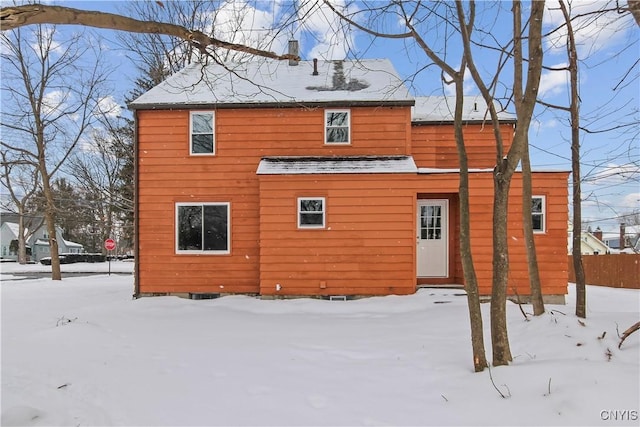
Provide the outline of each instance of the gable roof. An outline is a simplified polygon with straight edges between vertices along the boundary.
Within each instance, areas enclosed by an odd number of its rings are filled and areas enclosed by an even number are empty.
[[[453,122],[456,99],[456,96],[430,96],[426,97],[416,97],[415,101],[415,105],[412,109],[412,122],[417,124],[424,123],[448,123]],[[489,122],[490,120],[487,104],[481,95],[474,96],[465,96],[463,102],[463,107],[462,120],[465,122]],[[507,112],[496,102],[494,102],[498,115],[499,121],[507,123],[511,122],[515,123],[516,119],[515,115]]]
[[[213,106],[217,108],[279,106],[284,104],[319,105],[413,105],[414,99],[388,59],[328,61],[317,61],[317,75],[314,75],[314,61],[300,61],[298,65],[292,66],[286,61],[264,59],[240,64],[208,64],[191,64],[128,104],[131,109],[204,108]]]
[[[10,222],[6,222],[2,224],[5,225],[13,234],[16,238],[18,237],[19,233],[19,225],[18,223]],[[29,232],[28,228],[25,228],[25,234],[28,236]]]

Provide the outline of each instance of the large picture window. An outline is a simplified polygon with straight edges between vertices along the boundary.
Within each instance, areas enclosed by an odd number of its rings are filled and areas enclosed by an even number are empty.
[[[325,198],[321,197],[300,197],[298,200],[298,228],[325,228]]]
[[[544,196],[532,196],[532,217],[533,231],[536,233],[542,233],[546,231],[545,226],[545,215],[546,205]]]
[[[176,253],[193,253],[226,254],[230,253],[230,203],[202,203],[198,204],[186,203],[176,203]]]
[[[190,153],[193,155],[210,155],[215,154],[215,128],[214,124],[215,116],[213,111],[195,111],[190,113]]]
[[[350,110],[325,110],[325,144],[350,144]]]

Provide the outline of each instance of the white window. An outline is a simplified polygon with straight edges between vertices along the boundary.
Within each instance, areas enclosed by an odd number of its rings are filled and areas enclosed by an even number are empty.
[[[325,198],[321,197],[300,197],[298,200],[298,228],[325,228]]]
[[[176,203],[176,253],[185,253],[230,254],[230,203],[224,203]]]
[[[195,155],[211,155],[215,154],[215,137],[214,112],[210,111],[192,111],[190,114],[190,154]]]
[[[325,144],[350,144],[350,110],[325,110]]]
[[[545,219],[546,205],[545,196],[532,196],[532,217],[533,231],[536,233],[542,233],[546,231],[545,223]]]

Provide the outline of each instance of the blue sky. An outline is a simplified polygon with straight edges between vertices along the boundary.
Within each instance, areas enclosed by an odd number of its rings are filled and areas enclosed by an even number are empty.
[[[611,12],[597,19],[589,15],[574,22],[581,61],[580,90],[582,115],[581,123],[594,133],[582,132],[583,217],[592,228],[600,227],[606,232],[617,233],[621,215],[640,210],[640,148],[639,144],[640,67],[637,62],[640,57],[639,30],[630,16]],[[425,67],[430,63],[422,51],[404,40],[374,39],[361,33],[344,34],[338,30],[340,26],[326,7],[311,8],[298,4],[299,13],[309,12],[304,24],[291,24],[270,47],[277,52],[283,52],[289,37],[301,39],[301,55],[305,58],[340,59],[346,57],[389,58],[415,95],[441,95],[448,90],[441,84],[440,71],[435,67]],[[539,107],[536,112],[530,135],[531,155],[534,168],[570,170],[570,132],[567,113]],[[264,33],[256,30],[271,25],[291,9],[291,2],[264,2],[243,11],[242,29],[254,29],[243,34],[236,32],[233,41],[254,44],[264,39]],[[125,53],[112,44],[105,52],[117,66],[113,97],[118,103],[123,103],[124,94],[131,89],[135,73]],[[547,103],[568,106],[568,74],[561,71],[544,71],[541,86],[541,97]],[[478,6],[487,22],[484,31],[497,39],[507,37],[511,22],[508,14],[511,2],[502,2],[499,7],[483,8],[490,3],[479,2]],[[545,40],[545,65],[559,67],[567,63],[564,34],[556,32]],[[51,2],[86,9],[126,13],[126,3],[117,1],[98,1],[70,2]],[[549,0],[544,30],[550,31],[563,21],[554,1]],[[583,1],[577,3],[572,15],[586,14],[591,11],[608,7],[605,1]],[[438,44],[437,40],[443,39],[443,29],[429,28],[424,30],[429,42],[444,49],[444,44]],[[496,69],[492,64],[493,55],[485,51],[477,56],[479,66],[487,70]],[[377,24],[386,32],[404,31],[397,21],[389,20]],[[228,20],[243,2],[237,0],[226,5]],[[634,121],[635,125],[608,132],[596,132]],[[468,94],[478,93],[470,80],[464,87]],[[114,31],[99,31],[109,40],[116,41]],[[447,47],[450,57],[455,57],[455,45],[448,42]],[[511,76],[505,75],[506,85]],[[219,26],[218,31],[224,31],[224,26]]]

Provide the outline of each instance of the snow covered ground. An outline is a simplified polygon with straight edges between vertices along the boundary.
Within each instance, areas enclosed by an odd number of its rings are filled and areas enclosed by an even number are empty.
[[[416,295],[380,297],[345,302],[305,299],[269,301],[242,296],[197,301],[168,297],[132,299],[132,275],[69,277],[58,283],[47,278],[12,280],[19,267],[2,264],[1,302],[2,342],[1,424],[47,426],[119,425],[123,426],[254,425],[292,426],[326,425],[638,425],[640,393],[640,332],[630,336],[619,350],[617,328],[621,332],[640,318],[640,292],[588,286],[588,316],[583,325],[574,315],[574,286],[565,306],[547,306],[548,313],[526,322],[516,304],[509,303],[508,311],[513,365],[495,368],[491,372],[473,373],[472,368],[466,299],[460,290],[420,290]],[[484,306],[488,349],[488,304]],[[78,270],[86,267],[69,265],[62,267]]]

